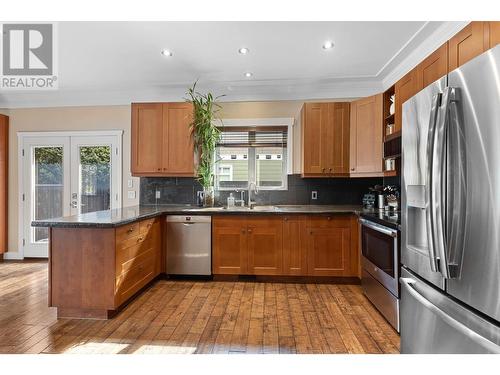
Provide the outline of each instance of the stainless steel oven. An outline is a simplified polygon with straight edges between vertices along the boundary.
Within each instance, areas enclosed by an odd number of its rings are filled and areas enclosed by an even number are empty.
[[[398,230],[362,218],[360,219],[361,227],[362,273],[362,286],[365,294],[395,329],[399,332],[399,304],[400,290],[399,286],[400,266],[399,241]]]

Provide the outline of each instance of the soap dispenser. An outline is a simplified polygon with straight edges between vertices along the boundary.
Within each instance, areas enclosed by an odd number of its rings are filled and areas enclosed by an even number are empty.
[[[234,207],[235,205],[235,199],[233,195],[233,193],[230,193],[229,197],[227,199],[227,207],[230,208]]]

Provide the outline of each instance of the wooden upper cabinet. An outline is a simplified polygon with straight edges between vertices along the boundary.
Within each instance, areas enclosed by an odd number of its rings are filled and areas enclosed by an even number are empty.
[[[307,275],[307,247],[304,245],[306,237],[306,216],[285,216],[283,219],[283,274],[301,276]]]
[[[303,169],[302,171],[304,175],[310,174],[314,175],[323,173],[325,154],[325,150],[321,150],[324,143],[321,139],[326,138],[326,134],[322,133],[326,130],[326,125],[328,114],[328,110],[327,106],[321,103],[305,103],[302,109],[302,141]]]
[[[234,216],[226,217],[214,216],[212,220],[212,268],[213,274],[233,274],[235,275],[247,273],[248,258],[247,245],[247,223],[245,217]]]
[[[349,152],[350,130],[350,103],[328,103],[328,129],[330,129],[327,136],[327,140],[328,144],[325,147],[327,151],[327,155],[326,165],[329,173],[333,173],[337,175],[345,174],[349,174]]]
[[[133,175],[144,176],[194,176],[194,151],[191,136],[190,124],[192,117],[192,105],[188,103],[132,103],[131,170]]]
[[[402,106],[404,103],[406,101],[414,95],[421,89],[418,80],[418,69],[414,68],[408,73],[395,83],[395,131],[402,131]]]
[[[133,174],[150,174],[161,173],[162,166],[163,134],[163,117],[162,104],[156,103],[146,103],[142,104],[132,104],[131,152],[131,170]]]
[[[488,21],[490,22],[485,22],[484,29],[484,45],[485,49],[489,49],[494,47],[498,44],[500,44],[500,21]]]
[[[382,163],[383,112],[383,94],[380,94],[361,99],[351,103],[350,128],[350,175],[354,177],[358,176],[362,177],[375,176],[380,176],[383,174]]]
[[[248,273],[252,275],[281,275],[283,264],[282,260],[283,238],[283,221],[281,217],[280,216],[270,217],[251,218],[247,219],[247,226],[248,264]]]
[[[439,48],[430,55],[417,66],[417,78],[416,89],[420,90],[444,76],[448,73],[448,43],[445,43]]]
[[[449,47],[449,58],[448,71],[452,71],[482,53],[489,48],[485,48],[485,22],[479,21],[475,21],[470,23],[463,29],[450,39],[448,43]]]
[[[305,103],[302,109],[302,174],[306,176],[329,177],[348,173],[349,153],[349,114],[350,103],[326,103]]]
[[[177,175],[182,175],[193,176],[194,170],[194,152],[190,126],[192,121],[193,109],[192,105],[188,103],[169,103],[163,105],[163,111],[164,133],[165,138],[164,143],[168,151],[163,157],[164,171]]]

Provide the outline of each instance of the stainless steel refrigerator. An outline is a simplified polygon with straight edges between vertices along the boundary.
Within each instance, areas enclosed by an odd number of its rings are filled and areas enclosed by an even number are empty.
[[[401,353],[500,353],[500,45],[465,64],[429,86],[403,104],[402,207],[402,237],[401,308]]]

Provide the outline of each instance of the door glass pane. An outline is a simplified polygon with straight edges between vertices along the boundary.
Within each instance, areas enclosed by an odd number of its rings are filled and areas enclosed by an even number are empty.
[[[34,220],[40,220],[64,216],[63,215],[63,146],[56,147],[34,147],[33,152],[34,160],[33,167],[34,193]],[[33,239],[35,243],[40,242],[47,242],[48,238],[48,228],[33,228],[34,237]]]
[[[84,213],[110,209],[111,179],[111,146],[79,146],[80,168],[80,197],[81,205],[80,212]]]

